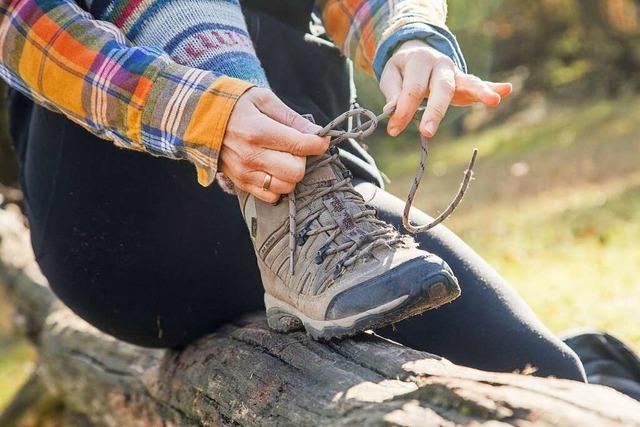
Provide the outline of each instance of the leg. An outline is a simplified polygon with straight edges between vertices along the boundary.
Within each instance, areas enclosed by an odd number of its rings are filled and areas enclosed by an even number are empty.
[[[451,267],[459,280],[462,291],[462,296],[450,304],[399,323],[395,327],[382,330],[381,334],[411,347],[437,354],[457,363],[485,370],[498,371],[511,371],[524,368],[528,363],[538,369],[536,375],[585,380],[583,367],[576,355],[547,329],[515,291],[481,257],[449,230],[441,225],[430,232],[415,236],[422,248],[443,258]],[[401,221],[404,202],[384,191],[368,183],[359,183],[357,188],[378,211],[381,218],[401,229]],[[419,224],[428,222],[430,218],[421,211],[412,216],[412,221]]]
[[[76,313],[100,329],[121,339],[143,346],[162,347],[181,346],[241,314],[263,308],[263,293],[254,255],[235,197],[224,194],[217,186],[205,188],[198,186],[190,164],[123,150],[96,138],[63,117],[39,107],[34,107],[28,135],[20,144],[26,144],[21,169],[34,247],[38,261],[54,292]]]

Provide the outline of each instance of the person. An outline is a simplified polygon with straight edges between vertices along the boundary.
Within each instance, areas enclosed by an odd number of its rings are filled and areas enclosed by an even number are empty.
[[[150,347],[180,347],[244,313],[266,308],[270,325],[284,331],[304,326],[311,335],[322,338],[349,335],[367,327],[397,324],[377,329],[380,334],[410,346],[439,354],[463,365],[505,372],[534,365],[537,374],[584,380],[583,368],[574,353],[551,334],[500,276],[454,234],[442,226],[413,240],[397,233],[402,203],[384,190],[374,160],[349,139],[329,151],[330,138],[317,135],[321,129],[301,114],[323,125],[352,106],[347,60],[324,38],[306,34],[312,10],[318,7],[328,36],[354,63],[375,75],[389,104],[395,107],[386,131],[394,137],[407,127],[423,99],[428,101],[418,129],[426,138],[434,135],[450,103],[497,105],[511,91],[509,84],[487,82],[468,74],[457,42],[445,26],[446,4],[443,0],[353,1],[311,1],[93,0],[79,5],[70,0],[9,0],[0,7],[0,72],[11,87],[10,126],[20,164],[20,174],[36,257],[53,290],[72,310],[98,328],[128,342]],[[211,185],[220,171],[235,186],[237,198]],[[417,317],[413,315],[454,299],[460,282],[463,295],[451,303]],[[418,225],[431,219],[418,211],[411,218]],[[197,181],[193,177],[189,163],[196,167]],[[111,140],[113,145],[96,142],[99,138]]]

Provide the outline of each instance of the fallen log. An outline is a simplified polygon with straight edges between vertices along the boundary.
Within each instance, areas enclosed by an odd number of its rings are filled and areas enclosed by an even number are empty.
[[[22,325],[39,349],[36,384],[42,383],[46,391],[84,420],[82,425],[117,426],[273,425],[392,425],[415,426],[509,425],[578,426],[640,426],[640,403],[609,388],[550,378],[546,379],[522,375],[485,372],[456,365],[440,357],[408,348],[369,334],[338,342],[316,343],[302,333],[282,334],[269,331],[262,313],[248,316],[199,340],[180,352],[140,348],[117,340],[96,330],[60,304],[49,290],[33,259],[26,227],[18,209],[0,209],[0,282],[23,320]]]

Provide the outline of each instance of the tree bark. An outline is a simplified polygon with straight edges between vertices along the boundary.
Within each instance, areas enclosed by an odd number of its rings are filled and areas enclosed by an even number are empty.
[[[302,333],[280,334],[269,330],[262,314],[250,315],[199,340],[180,352],[140,348],[117,340],[96,330],[61,305],[49,291],[33,260],[26,229],[18,212],[0,209],[0,281],[23,317],[25,328],[39,348],[39,374],[49,393],[63,401],[69,410],[96,425],[113,426],[268,425],[392,425],[415,426],[511,425],[576,426],[640,426],[640,403],[608,388],[564,380],[538,378],[524,375],[485,372],[455,365],[440,357],[408,348],[369,334],[337,342],[323,343],[315,342]]]

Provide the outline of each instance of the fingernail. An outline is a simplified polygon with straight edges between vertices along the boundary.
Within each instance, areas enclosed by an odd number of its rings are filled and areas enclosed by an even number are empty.
[[[427,134],[427,136],[433,136],[436,132],[437,129],[436,124],[434,121],[428,121],[423,128],[423,132]]]
[[[399,133],[399,131],[397,127],[393,126],[392,127],[388,127],[388,133],[392,136],[394,137],[398,135]]]

